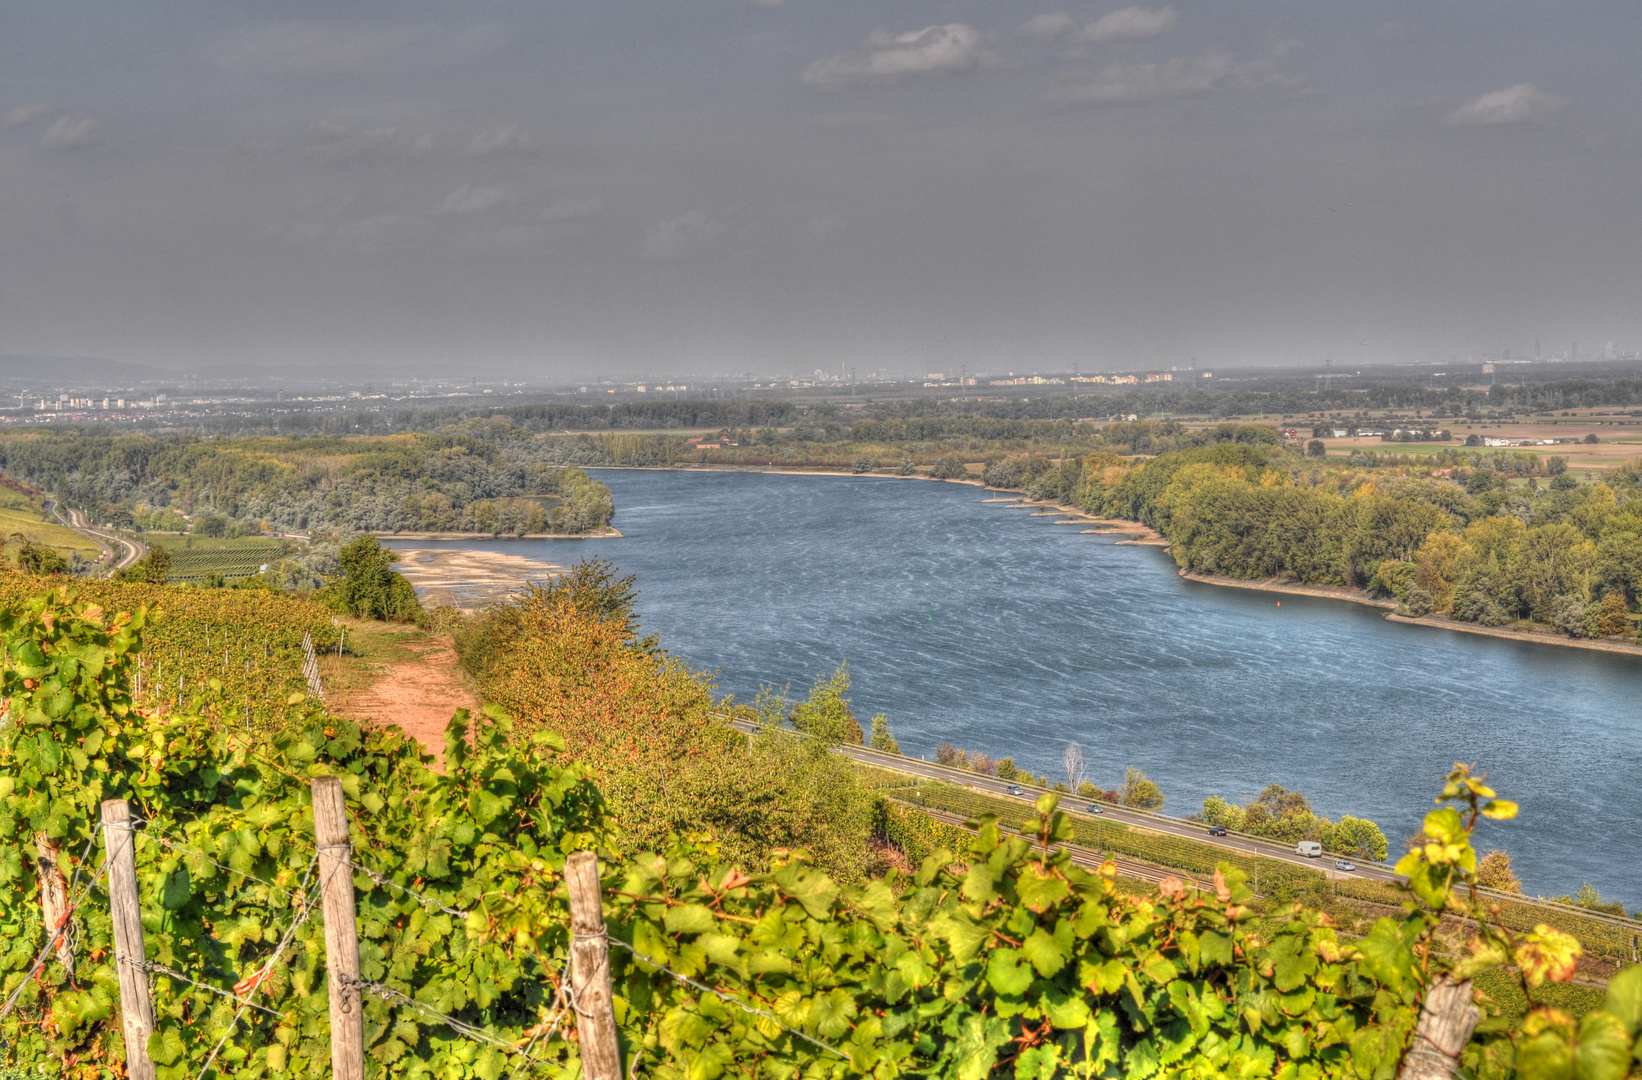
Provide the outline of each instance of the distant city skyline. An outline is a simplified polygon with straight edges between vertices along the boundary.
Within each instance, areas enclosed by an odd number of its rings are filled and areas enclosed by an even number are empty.
[[[83,6],[11,2],[0,53],[0,354],[100,358],[172,371],[464,373],[556,383],[705,373],[1098,371],[1557,357],[1622,358],[1642,349],[1642,206],[1634,178],[1642,174],[1642,5],[1622,0],[1568,6],[1387,3],[1358,9],[1285,1],[1019,4],[925,0],[864,8],[802,0],[553,5],[327,4]]]

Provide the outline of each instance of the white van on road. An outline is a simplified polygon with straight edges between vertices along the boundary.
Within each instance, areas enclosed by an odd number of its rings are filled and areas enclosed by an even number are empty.
[[[1323,853],[1320,843],[1315,841],[1301,841],[1296,845],[1295,852],[1298,855],[1310,858],[1320,858]]]

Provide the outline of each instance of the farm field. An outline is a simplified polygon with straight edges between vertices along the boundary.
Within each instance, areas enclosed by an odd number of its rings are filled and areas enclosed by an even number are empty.
[[[298,553],[299,544],[288,540],[260,537],[221,539],[181,534],[143,533],[140,538],[151,546],[165,549],[171,557],[169,579],[174,582],[190,582],[202,580],[215,572],[227,578],[242,577],[256,574],[261,566]]]

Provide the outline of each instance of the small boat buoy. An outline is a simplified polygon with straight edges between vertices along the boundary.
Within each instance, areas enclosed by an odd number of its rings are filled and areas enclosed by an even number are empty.
[[[1277,601],[1277,602],[1276,606],[1280,607],[1281,605],[1281,600]]]

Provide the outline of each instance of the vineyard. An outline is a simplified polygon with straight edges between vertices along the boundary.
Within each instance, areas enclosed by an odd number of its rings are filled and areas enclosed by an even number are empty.
[[[1463,769],[1455,769],[1423,827],[1432,841],[1398,865],[1411,882],[1400,906],[1350,937],[1322,910],[1256,901],[1247,874],[1223,860],[1200,890],[1168,877],[1143,897],[1119,887],[1111,863],[1091,873],[1069,861],[1079,825],[1044,795],[1016,832],[984,817],[973,835],[929,822],[910,808],[887,810],[881,823],[907,850],[931,848],[914,870],[843,885],[793,848],[766,849],[754,863],[727,864],[711,832],[674,833],[646,851],[611,822],[603,794],[550,731],[522,733],[493,705],[477,720],[459,712],[446,732],[444,773],[402,732],[362,728],[298,701],[278,724],[247,728],[216,688],[175,702],[137,697],[136,684],[167,621],[173,650],[190,634],[217,634],[229,609],[187,608],[184,590],[149,588],[173,613],[152,623],[142,607],[111,615],[140,594],[0,596],[6,712],[0,739],[0,1065],[77,1080],[124,1074],[129,1055],[120,1012],[129,987],[152,1003],[154,1029],[144,1042],[159,1080],[275,1080],[326,1074],[343,1015],[361,1036],[365,1076],[457,1080],[592,1075],[570,978],[587,985],[569,954],[595,936],[606,948],[616,1068],[595,1074],[681,1080],[895,1080],[903,1075],[973,1080],[1194,1076],[1392,1078],[1409,1047],[1433,1038],[1420,1013],[1452,983],[1464,1008],[1475,977],[1499,993],[1477,999],[1485,1021],[1437,1047],[1478,1080],[1619,1080],[1631,1072],[1642,1019],[1642,966],[1616,975],[1603,1008],[1576,1019],[1546,1008],[1515,1020],[1499,1000],[1568,982],[1577,971],[1580,943],[1544,924],[1522,935],[1497,924],[1474,892],[1474,828],[1517,811]],[[104,868],[112,852],[103,806],[111,798],[134,811],[128,842],[141,909],[142,978],[122,984]],[[565,873],[572,852],[599,853],[603,927],[571,929]],[[339,976],[323,917],[340,865],[355,919],[357,975]],[[313,780],[345,798],[346,852],[316,836]],[[278,632],[291,635],[304,618],[297,606]]]
[[[170,556],[168,580],[181,583],[200,582],[217,573],[227,578],[245,577],[258,573],[262,566],[273,564],[296,553],[297,545],[290,541],[255,537],[224,539],[190,536],[170,536],[146,534],[141,538],[151,546],[164,548]]]
[[[153,705],[169,704],[173,709],[190,696],[205,692],[214,679],[221,687],[213,693],[245,722],[264,726],[279,722],[291,711],[290,695],[306,692],[301,642],[306,633],[320,650],[336,647],[340,634],[331,612],[316,602],[261,590],[225,590],[83,580],[70,586],[79,599],[111,611],[149,608],[154,616],[145,633],[140,672],[142,700]],[[34,594],[59,585],[58,580],[0,573],[0,608],[15,607]]]
[[[1127,856],[1201,877],[1211,877],[1217,865],[1232,865],[1247,875],[1262,895],[1280,902],[1301,900],[1309,906],[1329,911],[1346,927],[1368,924],[1407,900],[1404,891],[1380,881],[1347,877],[1332,880],[1317,870],[1281,860],[1240,854],[1220,847],[1084,815],[1068,816],[1070,841],[1107,855]],[[862,767],[876,791],[905,803],[977,818],[991,813],[1006,827],[1020,827],[1036,818],[1032,808],[1017,800],[993,796],[954,784],[913,778],[887,770]],[[1500,919],[1510,929],[1526,932],[1543,923],[1577,938],[1588,956],[1604,959],[1617,965],[1634,962],[1637,928],[1588,917],[1566,909],[1528,902],[1515,903],[1500,898]]]

